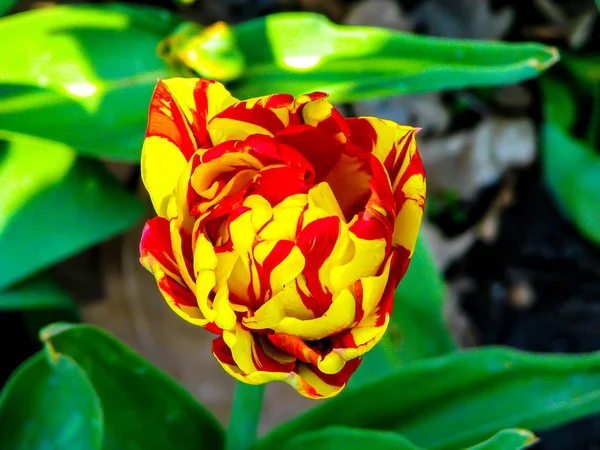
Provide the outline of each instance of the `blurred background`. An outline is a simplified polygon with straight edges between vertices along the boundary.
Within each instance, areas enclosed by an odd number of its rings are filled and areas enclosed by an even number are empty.
[[[421,229],[444,300],[443,315],[453,340],[461,347],[500,344],[538,352],[586,352],[600,349],[600,23],[594,0],[360,0],[150,0],[136,2],[135,8],[158,6],[181,18],[207,26],[222,20],[232,25],[281,11],[311,11],[323,14],[337,24],[376,26],[438,37],[515,42],[530,41],[558,47],[562,60],[538,78],[506,85],[387,96],[374,100],[336,102],[342,114],[376,116],[423,128],[417,137],[428,180],[427,217]],[[0,367],[1,384],[18,365],[40,348],[36,330],[55,320],[80,320],[104,327],[181,382],[225,424],[235,381],[224,374],[211,353],[211,335],[173,315],[155,287],[153,277],[139,265],[138,243],[144,221],[153,215],[140,179],[138,163],[94,150],[105,138],[108,146],[131,138],[130,148],[141,147],[142,139],[134,132],[124,137],[109,134],[115,128],[126,129],[130,122],[118,123],[110,117],[99,124],[81,119],[80,127],[105,127],[107,132],[78,140],[62,139],[60,125],[79,118],[69,102],[58,102],[55,115],[45,109],[55,99],[44,90],[43,75],[32,62],[24,73],[15,73],[10,61],[43,61],[49,50],[37,51],[30,37],[42,33],[33,21],[13,21],[22,11],[44,9],[77,2],[38,2],[26,1],[6,2],[6,14],[0,24],[0,68],[0,271],[8,274],[0,282],[0,340],[9,344]],[[600,449],[600,418],[591,418],[543,435],[542,449]],[[269,384],[261,427],[267,429],[313,404],[282,383]],[[128,58],[136,58],[137,46],[117,49],[108,39],[94,50],[106,58],[93,60],[118,80]],[[95,108],[93,85],[70,83],[71,92],[88,111]],[[150,87],[113,100],[124,110],[131,108],[126,96],[148,103]],[[81,193],[77,199],[47,180],[65,179]],[[148,87],[157,80],[150,63],[141,61],[138,69],[149,72]],[[23,135],[54,139],[52,151]],[[76,160],[69,152],[71,147],[92,149]],[[15,81],[29,76],[38,81],[36,87]],[[51,193],[54,204],[40,196],[40,185]],[[81,31],[81,43],[96,38]],[[43,162],[38,170],[29,164],[32,158]],[[152,41],[142,30],[135,39]],[[57,65],[56,72],[67,73],[70,67]],[[67,236],[53,236],[56,229]]]

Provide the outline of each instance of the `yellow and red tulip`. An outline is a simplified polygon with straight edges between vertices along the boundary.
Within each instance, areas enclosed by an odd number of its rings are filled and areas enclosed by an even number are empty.
[[[422,216],[425,197],[425,178],[415,141],[416,129],[380,119],[367,117],[345,119],[319,92],[296,97],[284,93],[238,102],[221,84],[207,79],[177,79],[159,81],[151,102],[148,127],[142,154],[142,177],[158,216],[147,222],[140,244],[141,262],[155,277],[159,288],[171,308],[184,319],[214,333],[213,354],[227,372],[239,380],[256,385],[275,380],[287,382],[303,395],[316,399],[338,394],[361,362],[361,356],[381,340],[391,316],[394,291],[409,265]]]

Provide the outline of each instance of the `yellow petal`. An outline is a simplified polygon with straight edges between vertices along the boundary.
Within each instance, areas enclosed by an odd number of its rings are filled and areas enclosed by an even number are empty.
[[[334,292],[337,292],[344,288],[351,286],[354,282],[361,278],[375,275],[384,261],[386,244],[385,239],[368,240],[359,238],[349,231],[348,235],[354,245],[354,256],[348,263],[331,268],[330,282]]]
[[[168,218],[167,209],[169,202],[181,174],[186,166],[187,162],[184,156],[175,144],[164,138],[157,136],[150,136],[144,140],[141,163],[141,172],[142,180],[148,192],[157,215],[161,217]]]

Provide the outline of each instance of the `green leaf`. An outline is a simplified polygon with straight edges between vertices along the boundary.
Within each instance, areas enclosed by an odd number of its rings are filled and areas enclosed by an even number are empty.
[[[285,448],[289,450],[302,450],[306,449],[317,450],[360,450],[372,448],[384,450],[424,450],[401,435],[394,432],[352,428],[340,426],[331,426],[319,430],[302,433],[290,439]],[[537,441],[536,436],[526,430],[514,429],[508,429],[499,432],[489,439],[465,450],[520,450],[528,447]]]
[[[591,147],[584,142],[577,140],[557,125],[549,122],[542,127],[542,163],[544,179],[564,215],[569,218],[581,233],[596,244],[600,245],[600,155]]]
[[[72,5],[43,8],[9,16],[0,22],[0,41],[2,45],[2,70],[0,74],[0,115],[3,129],[37,136],[61,142],[89,155],[134,161],[138,161],[147,122],[147,112],[152,92],[158,78],[171,77],[172,73],[156,53],[156,48],[161,39],[174,29],[178,21],[166,10],[139,5],[130,6],[112,4],[108,5]]]
[[[507,429],[499,432],[489,439],[484,442],[469,448],[468,450],[518,450],[527,448],[537,442],[536,436],[527,430],[519,429]]]
[[[578,83],[582,84],[585,88],[590,89],[600,84],[600,55],[592,55],[583,57],[573,56],[575,55],[565,54],[564,61],[563,59],[564,65],[575,78]]]
[[[394,431],[401,434],[417,445],[429,449],[454,449],[476,444],[488,438],[500,428],[524,428],[534,430],[544,430],[600,411],[600,353],[572,356],[527,353],[504,348],[489,347],[463,352],[455,352],[439,357],[414,362],[379,381],[346,391],[273,430],[257,443],[255,449],[284,448],[289,439],[300,432],[309,432],[333,425]]]
[[[398,363],[402,364],[414,360],[438,356],[453,351],[456,347],[448,330],[443,317],[443,311],[445,296],[445,286],[443,278],[433,258],[428,244],[422,232],[418,238],[414,253],[408,270],[395,293],[394,308],[389,331],[392,343],[399,353]]]
[[[98,243],[126,229],[136,223],[145,211],[142,203],[128,192],[108,174],[102,165],[94,161],[78,159],[73,151],[64,145],[27,136],[0,131],[0,235],[0,290],[85,248]]]
[[[16,285],[5,291],[0,291],[0,311],[21,311],[47,309],[60,309],[76,311],[76,306],[70,297],[62,291],[48,274],[42,274]]]
[[[344,102],[394,95],[478,86],[504,85],[533,78],[559,60],[558,50],[533,43],[511,44],[507,43],[441,39],[377,28],[334,25],[323,16],[310,13],[280,13],[236,25],[235,30],[238,43],[246,59],[246,76],[231,85],[232,92],[241,99],[278,92],[288,92],[296,95],[317,90],[329,93],[333,101]]]
[[[377,346],[366,354],[359,368],[349,381],[348,387],[354,387],[384,377],[395,369],[411,361],[442,355],[457,349],[444,322],[443,309],[445,294],[444,280],[434,261],[424,235],[420,233],[409,268],[396,291],[392,317],[386,334]]]
[[[0,0],[0,17],[1,17],[7,13],[10,9],[12,9],[17,2],[17,0]]]
[[[548,76],[540,77],[540,85],[542,89],[543,97],[543,105],[545,120],[555,124],[566,130],[570,130],[574,126],[577,119],[577,109],[573,99],[574,94],[566,85]]]
[[[223,429],[216,419],[181,386],[165,374],[102,330],[89,325],[54,324],[41,331],[41,337],[52,354],[57,353],[69,356],[82,368],[89,378],[101,402],[104,419],[104,449],[148,448],[188,450],[223,448]]]
[[[393,432],[351,428],[347,427],[332,426],[315,431],[300,434],[292,438],[286,446],[286,450],[362,450],[367,449],[390,450],[424,450],[418,447],[399,434]]]
[[[48,361],[43,353],[39,352],[20,366],[10,377],[0,395],[0,448],[15,450],[100,450],[102,446],[102,414],[99,401],[87,377],[73,360],[66,356],[57,354]]]

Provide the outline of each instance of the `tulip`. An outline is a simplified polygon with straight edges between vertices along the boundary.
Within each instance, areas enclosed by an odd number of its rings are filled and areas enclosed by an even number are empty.
[[[154,274],[158,287],[172,310],[187,321],[214,333],[213,354],[226,372],[244,383],[259,384],[277,380],[286,382],[307,398],[324,398],[339,394],[365,354],[382,338],[390,320],[395,289],[405,273],[414,249],[425,203],[425,176],[415,141],[416,129],[373,117],[344,118],[320,92],[298,96],[278,94],[242,101],[233,98],[222,84],[210,80],[177,78],[159,81],[152,98],[147,131],[142,152],[142,177],[157,215],[146,223],[140,245],[141,263]]]

